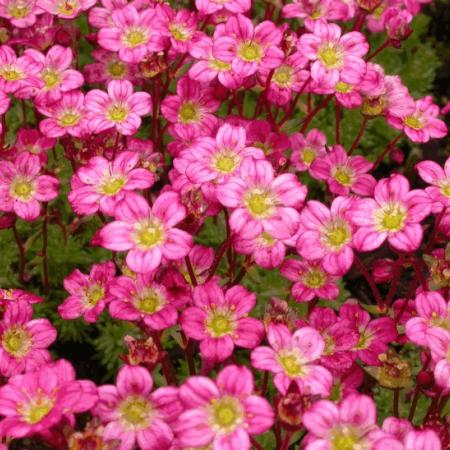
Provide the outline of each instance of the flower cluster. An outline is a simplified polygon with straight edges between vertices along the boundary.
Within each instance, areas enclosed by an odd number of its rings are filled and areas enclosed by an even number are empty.
[[[414,19],[428,0],[289,0],[278,3],[253,0],[202,0],[165,3],[158,0],[0,0],[0,233],[6,236],[5,259],[15,258],[11,269],[0,275],[0,391],[0,448],[18,448],[23,437],[58,450],[191,450],[249,450],[301,448],[307,450],[444,450],[450,447],[448,406],[450,379],[450,157],[427,159],[425,143],[448,134],[440,109],[431,96],[415,98],[397,74],[386,72],[377,56],[384,51],[397,51],[414,30]],[[63,350],[69,339],[110,358],[105,375],[92,372]],[[358,121],[354,137],[342,124]]]

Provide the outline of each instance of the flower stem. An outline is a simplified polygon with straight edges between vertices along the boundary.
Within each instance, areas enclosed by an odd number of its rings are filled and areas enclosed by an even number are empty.
[[[367,117],[363,117],[363,118],[358,134],[355,139],[351,146],[350,151],[349,149],[348,155],[350,156],[357,147],[366,129],[367,123],[368,123],[368,119]]]
[[[25,256],[25,249],[23,244],[21,240],[15,223],[12,226],[13,235],[17,245],[19,252],[19,280],[22,284],[24,282],[25,264],[26,261]]]
[[[48,204],[44,202],[43,207],[43,211],[42,234],[42,259],[43,281],[43,289],[44,293],[48,293],[49,289],[49,281],[48,258],[47,254],[48,242],[48,216],[47,212],[48,208]]]
[[[323,99],[306,117],[303,121],[303,123],[302,127],[300,131],[302,133],[304,133],[308,127],[310,123],[318,112],[322,109],[330,102],[333,97],[333,95],[329,95]]]

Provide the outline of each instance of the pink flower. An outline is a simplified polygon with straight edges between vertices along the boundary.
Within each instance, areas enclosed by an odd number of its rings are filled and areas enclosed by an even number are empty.
[[[185,9],[175,10],[170,7],[163,6],[160,10],[162,14],[165,25],[165,35],[169,38],[171,49],[174,53],[182,54],[188,52],[190,49],[192,41],[201,36],[201,32],[197,31],[198,19],[196,13]]]
[[[434,161],[422,161],[416,165],[416,169],[419,173],[420,177],[426,182],[432,185],[431,187],[427,187],[425,190],[429,196],[432,202],[432,212],[436,213],[442,211],[443,207],[450,208],[450,156],[446,161],[444,168],[443,168]]]
[[[153,330],[162,330],[171,327],[176,323],[178,317],[177,308],[182,304],[166,288],[165,286],[154,281],[152,272],[151,274],[138,274],[135,279],[124,276],[119,277],[114,281],[110,287],[110,291],[112,300],[109,306],[109,310],[111,317],[118,319],[136,322],[142,321]]]
[[[320,400],[316,402],[303,414],[303,424],[309,432],[306,439],[307,443],[304,450],[310,450],[336,448],[345,448],[346,445],[348,449],[365,448],[373,448],[373,443],[380,434],[376,422],[376,408],[372,399],[368,396],[357,394],[349,394],[339,405],[327,400]]]
[[[418,345],[427,345],[427,336],[432,329],[434,334],[441,334],[445,337],[450,338],[450,302],[446,301],[442,295],[436,291],[420,292],[416,297],[415,304],[417,315],[408,320],[406,324],[406,335],[410,341]]]
[[[184,206],[180,202],[179,195],[171,190],[159,195],[151,208],[144,198],[131,192],[116,206],[115,213],[116,221],[109,223],[98,231],[92,242],[113,251],[128,251],[126,262],[130,269],[139,273],[149,272],[158,268],[163,257],[172,260],[177,260],[186,256],[192,246],[192,236],[180,229],[173,227],[184,219],[186,214]]]
[[[408,114],[400,117],[388,116],[387,120],[389,124],[395,128],[403,131],[409,139],[415,142],[427,142],[432,138],[441,138],[446,136],[448,131],[446,123],[436,117],[439,115],[439,107],[433,101],[431,95],[416,101],[414,110]]]
[[[102,436],[105,441],[115,441],[120,443],[116,450],[131,450],[138,444],[142,449],[153,450],[162,450],[171,448],[173,437],[173,432],[170,424],[178,417],[182,410],[178,397],[178,389],[170,386],[159,388],[152,392],[153,381],[149,372],[143,367],[126,365],[120,369],[116,381],[116,385],[103,385],[98,388],[99,400],[92,412],[98,416],[105,426]]]
[[[74,319],[82,316],[87,323],[91,323],[96,322],[110,300],[111,300],[110,285],[115,275],[115,265],[110,260],[100,264],[94,264],[91,269],[89,275],[85,275],[77,269],[64,279],[64,288],[70,295],[58,308],[58,312],[63,319],[68,320]]]
[[[72,207],[77,214],[93,214],[99,210],[103,213],[112,216],[118,203],[132,191],[139,189],[147,189],[155,182],[154,174],[146,169],[135,167],[139,162],[139,153],[124,150],[111,162],[101,156],[92,157],[86,165],[77,170],[71,181],[71,190],[68,197]]]
[[[429,214],[431,206],[429,196],[422,190],[410,190],[409,182],[403,175],[396,174],[378,181],[374,190],[374,198],[358,200],[352,210],[352,220],[358,227],[353,240],[354,247],[359,251],[370,251],[379,247],[386,239],[397,250],[407,252],[415,251],[419,246],[422,240],[423,232],[420,222]]]
[[[352,365],[355,359],[353,348],[359,341],[359,335],[350,322],[346,320],[339,318],[333,309],[329,308],[321,308],[315,307],[309,317],[309,325],[319,331],[324,340],[325,344],[323,355],[320,360],[321,364],[333,371],[334,374],[344,374]]]
[[[286,105],[290,101],[292,96],[292,92],[298,92],[302,90],[310,77],[309,71],[306,68],[308,61],[301,52],[295,52],[287,57],[273,72],[267,90],[267,97],[270,102],[280,106]],[[271,72],[269,69],[261,72],[261,81],[263,85],[267,85],[268,77]]]
[[[264,334],[264,328],[261,322],[253,318],[247,316],[256,303],[256,296],[240,285],[234,286],[224,292],[215,279],[194,289],[193,298],[194,306],[186,309],[181,316],[181,325],[186,335],[200,342],[200,350],[202,357],[209,360],[221,362],[231,356],[235,345],[246,348],[253,348],[259,344]]]
[[[88,20],[89,24],[93,27],[99,28],[104,28],[112,25],[111,15],[114,10],[119,10],[127,6],[128,2],[125,0],[100,0],[101,6],[95,6],[89,10],[88,15]],[[140,2],[129,2],[133,5]]]
[[[319,180],[327,181],[330,192],[337,195],[347,195],[351,192],[365,196],[372,195],[376,182],[375,178],[368,173],[374,165],[361,156],[356,156],[348,157],[344,148],[339,145],[335,145],[330,152],[321,157],[315,158],[309,169],[311,176]]]
[[[214,449],[245,450],[250,450],[251,446],[249,436],[261,434],[270,429],[274,421],[274,413],[269,403],[263,398],[254,394],[254,383],[253,376],[250,370],[243,366],[230,365],[226,367],[219,373],[215,382],[208,378],[200,376],[190,377],[179,389],[179,397],[185,409],[173,426],[176,438],[176,443],[183,448],[207,446],[211,444]]]
[[[200,245],[194,245],[188,255],[192,270],[198,284],[203,284],[206,280],[209,274],[208,270],[212,266],[214,259],[214,252],[213,248]],[[188,269],[185,261],[181,260],[178,263],[178,268],[189,285],[193,285],[192,284]]]
[[[14,144],[14,149],[18,152],[28,152],[39,156],[41,163],[44,164],[47,162],[47,151],[55,146],[56,142],[55,138],[49,138],[44,136],[36,129],[21,128],[17,134],[16,140]]]
[[[117,53],[107,51],[101,48],[97,48],[92,52],[92,56],[96,62],[90,64],[86,64],[83,68],[84,77],[88,83],[105,83],[114,80],[128,80],[132,81],[134,78],[136,70],[136,65],[125,62],[119,59]]]
[[[299,215],[296,209],[301,206],[306,196],[306,187],[299,182],[294,174],[288,173],[276,177],[272,166],[267,160],[257,160],[249,156],[242,161],[238,176],[232,177],[217,188],[217,198],[225,206],[233,209],[229,222],[232,231],[246,239],[250,239],[260,235],[263,231],[278,239],[287,239],[291,237],[297,232],[299,223]]]
[[[78,16],[82,12],[87,10],[93,6],[96,2],[96,0],[37,0],[37,7],[49,13],[62,19],[72,19]]]
[[[23,375],[17,375],[9,379],[8,383],[0,387],[0,409],[4,417],[0,422],[0,436],[5,437],[21,438],[39,433],[48,433],[51,427],[66,419],[73,425],[75,424],[74,414],[88,411],[97,401],[97,388],[93,382],[86,380],[76,380],[74,370],[70,363],[64,360],[60,360],[54,363],[45,365],[35,372],[30,372]]]
[[[332,385],[332,375],[327,369],[315,363],[322,356],[325,345],[324,341],[320,335],[315,329],[308,327],[300,328],[292,334],[286,326],[281,324],[277,325],[269,324],[267,337],[270,347],[262,346],[253,350],[251,354],[251,363],[255,368],[272,372],[274,373],[274,383],[280,394],[285,395],[292,381],[297,384],[300,393],[310,395],[319,395],[328,396]]]
[[[429,429],[424,429],[416,431],[411,424],[411,423],[405,420],[391,417],[384,420],[382,429],[386,432],[387,436],[383,437],[375,442],[373,450],[383,450],[387,449],[392,450],[441,450],[442,448],[441,441],[435,432]]]
[[[44,301],[44,299],[32,293],[19,289],[0,289],[0,302],[4,305],[10,302],[25,301],[31,304],[40,303]]]
[[[219,108],[220,102],[214,98],[212,88],[203,86],[199,83],[185,76],[177,81],[177,94],[166,96],[161,105],[161,110],[162,114],[171,124],[175,124],[182,128],[191,128],[195,131],[197,135],[209,135],[208,130],[214,129],[217,123],[217,119],[213,113]]]
[[[66,133],[77,138],[87,133],[87,121],[84,103],[85,99],[83,93],[79,91],[71,91],[63,94],[61,99],[48,105],[40,104],[37,107],[42,114],[48,117],[40,122],[39,127],[41,133],[50,138],[63,137]]]
[[[76,70],[70,69],[73,57],[72,50],[58,45],[55,45],[50,48],[45,56],[40,52],[30,48],[26,49],[24,54],[28,56],[41,65],[39,76],[42,86],[38,91],[36,100],[43,103],[56,101],[60,99],[63,93],[80,88],[84,81],[82,74]]]
[[[235,14],[241,14],[246,12],[250,9],[251,5],[251,0],[196,0],[195,3],[196,7],[201,13],[209,15],[216,13],[224,9],[228,12]]]
[[[130,5],[128,5],[122,8],[114,10],[111,15],[111,25],[100,29],[98,35],[98,42],[101,47],[114,52],[118,52],[119,58],[125,62],[134,63],[139,63],[147,53],[156,52],[160,51],[164,49],[164,26],[162,18],[155,8],[149,8],[138,12],[136,8]]]
[[[0,0],[0,17],[8,19],[13,26],[19,28],[25,28],[30,27],[35,24],[37,15],[42,13],[42,10],[36,7],[35,0]]]
[[[388,344],[394,341],[397,337],[397,333],[395,324],[393,320],[387,317],[372,320],[368,312],[364,310],[356,303],[349,301],[340,307],[339,312],[340,317],[350,323],[359,334],[359,340],[353,349],[358,357],[363,363],[376,366],[381,364],[378,357],[381,353],[385,353],[388,348]]]
[[[56,338],[56,330],[47,319],[38,319],[32,320],[32,316],[33,312],[32,307],[26,300],[16,300],[18,301],[8,303],[0,326],[0,373],[4,376],[8,377],[22,373],[33,371],[51,360],[50,354],[46,349]]]
[[[40,215],[40,202],[48,202],[57,197],[59,184],[57,179],[48,175],[40,175],[41,168],[41,164],[38,156],[23,152],[18,155],[14,162],[4,161],[0,161],[0,211],[12,211],[18,216],[23,219],[29,221],[35,220]]]
[[[252,256],[256,264],[266,269],[272,269],[280,265],[284,259],[286,252],[286,246],[294,246],[296,240],[290,239],[278,239],[263,230],[260,235],[248,239],[238,235],[233,239],[233,245],[236,251],[240,253]]]
[[[298,50],[304,54],[311,62],[311,78],[318,83],[323,83],[324,86],[333,87],[339,82],[355,84],[363,80],[366,70],[366,64],[362,57],[367,53],[369,46],[363,34],[353,31],[342,35],[340,27],[335,24],[329,24],[322,21],[318,21],[314,23],[313,33],[305,33],[300,37],[298,45]]]
[[[311,129],[306,136],[300,133],[293,133],[289,138],[292,149],[292,153],[290,159],[296,170],[300,171],[304,171],[308,170],[313,162],[318,158],[320,158],[326,155],[326,151],[325,147],[326,143],[326,137],[319,129]]]
[[[335,275],[343,275],[349,270],[353,262],[354,257],[352,247],[353,231],[353,226],[350,219],[353,209],[355,203],[354,199],[347,197],[337,197],[333,201],[329,209],[319,201],[309,201],[301,213],[300,224],[300,229],[297,241],[297,252],[304,258],[308,260],[313,260],[320,259],[324,270],[329,273]]]
[[[341,2],[338,0],[294,0],[294,2],[283,6],[282,12],[284,17],[289,18],[297,18],[304,19],[306,27],[309,29],[313,29],[315,21],[324,21],[347,20],[354,15],[354,6],[349,2]]]
[[[219,60],[213,56],[213,40],[208,36],[202,35],[192,40],[190,47],[189,52],[192,57],[198,60],[192,66],[189,70],[188,74],[191,79],[197,81],[204,83],[210,83],[216,79],[225,87],[229,89],[235,89],[241,85],[242,81],[232,70],[230,63]]]
[[[256,159],[264,159],[264,153],[259,149],[246,146],[246,134],[244,128],[233,126],[228,124],[224,124],[218,129],[215,139],[208,137],[201,137],[191,146],[185,150],[180,152],[178,156],[174,161],[174,167],[181,173],[186,175],[194,184],[203,184],[208,183],[219,184],[225,181],[238,172],[242,161],[245,157],[252,156]]]
[[[141,116],[148,114],[152,108],[151,96],[145,92],[133,92],[133,87],[132,83],[126,80],[113,80],[108,83],[107,89],[108,93],[97,89],[91,90],[86,94],[85,101],[85,105],[88,116],[90,129],[95,133],[101,132],[111,128],[115,128],[120,133],[124,135],[131,135],[135,133],[141,124]]]
[[[444,334],[442,331],[432,327],[428,332],[426,337],[427,345],[430,349],[434,365],[434,376],[437,385],[443,389],[445,394],[450,393],[450,333]]]
[[[28,86],[38,87],[40,82],[37,76],[41,69],[42,65],[38,62],[26,55],[18,57],[12,48],[6,45],[2,45],[0,48],[0,91],[8,93],[13,93],[23,87],[30,87]],[[22,98],[28,98],[25,94]]]
[[[279,47],[282,38],[282,34],[281,30],[277,28],[273,22],[268,21],[264,21],[254,27],[250,19],[241,14],[237,14],[239,15],[230,17],[226,23],[216,27],[213,45],[213,53],[214,57],[220,60],[231,64],[233,71],[241,77],[246,77],[251,75],[262,69],[273,69],[281,65],[284,58],[283,51]]]
[[[336,283],[337,278],[331,275],[323,268],[323,264],[318,260],[312,261],[292,259],[286,259],[283,263],[280,269],[280,274],[284,277],[293,282],[291,290],[292,295],[295,301],[300,302],[308,302],[316,298],[328,300],[333,300],[339,295],[339,288]]]

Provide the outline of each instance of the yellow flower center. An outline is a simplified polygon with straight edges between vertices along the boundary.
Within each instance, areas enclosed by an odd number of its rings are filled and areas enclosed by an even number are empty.
[[[143,397],[136,395],[131,395],[121,403],[118,409],[122,423],[128,428],[139,429],[147,428],[153,415],[153,409],[151,403]]]
[[[148,41],[148,35],[146,30],[141,28],[131,28],[124,34],[123,41],[126,46],[133,48],[138,46],[143,45]]]
[[[165,302],[160,293],[155,289],[148,288],[138,296],[135,306],[143,313],[152,314],[162,309],[165,303]]]
[[[197,122],[200,118],[200,112],[198,106],[191,102],[184,102],[180,108],[179,113],[179,117],[181,122],[185,124],[193,123]]]
[[[225,174],[229,174],[235,170],[239,162],[239,157],[235,154],[229,151],[225,150],[214,156],[213,161],[213,167],[218,171]]]
[[[58,13],[62,15],[72,15],[79,7],[79,2],[76,0],[64,0],[58,4]]]
[[[24,405],[19,408],[19,413],[21,414],[24,421],[29,424],[35,424],[41,421],[52,409],[54,405],[54,400],[44,395],[39,391],[37,397],[33,398],[30,402]]]
[[[1,70],[0,75],[7,81],[16,81],[22,79],[24,76],[24,74],[16,68],[11,66],[6,66]]]
[[[448,181],[442,184],[440,189],[442,194],[447,197],[450,197],[450,181]]]
[[[246,197],[245,203],[250,212],[252,216],[259,219],[268,217],[272,215],[273,210],[274,206],[274,202],[269,193],[261,189],[258,188],[251,191]]]
[[[398,203],[392,203],[374,212],[375,219],[378,225],[378,230],[385,232],[397,232],[402,230],[404,226],[407,215],[406,210],[403,206]]]
[[[214,58],[211,58],[209,61],[209,66],[210,68],[219,72],[225,72],[230,70],[231,68],[231,64],[224,62]]]
[[[22,178],[16,178],[11,184],[10,192],[13,197],[19,200],[24,202],[28,202],[34,195],[35,191],[33,183],[29,180]]]
[[[325,242],[327,246],[334,250],[338,250],[349,242],[351,238],[351,232],[347,224],[343,221],[339,221],[333,223],[326,228],[323,233]]]
[[[268,233],[266,232],[264,232],[259,236],[258,241],[261,245],[262,245],[266,247],[271,247],[275,244],[276,240]]]
[[[126,180],[122,177],[110,177],[101,185],[100,190],[103,194],[112,196],[118,193],[124,185]]]
[[[347,93],[351,92],[353,88],[352,85],[346,83],[341,81],[339,81],[335,86],[335,88],[336,92],[341,93]]]
[[[421,130],[424,126],[424,125],[420,117],[416,116],[407,116],[404,120],[404,124],[410,128],[412,128],[416,130]]]
[[[159,245],[163,243],[165,238],[164,230],[161,224],[155,220],[154,220],[146,224],[142,224],[137,227],[135,237],[135,241],[141,248],[145,249],[149,249],[155,246]]]
[[[372,16],[378,20],[380,19],[382,14],[385,11],[386,7],[387,6],[382,4],[376,8],[375,9],[372,13]]]
[[[21,1],[16,1],[18,2],[12,2],[8,7],[8,11],[11,16],[16,19],[21,19],[25,17],[30,13],[31,9],[30,5],[27,4]]]
[[[301,156],[304,163],[309,166],[315,160],[317,155],[315,151],[311,148],[307,147],[305,147],[302,152]]]
[[[77,113],[71,111],[67,111],[62,115],[58,118],[58,124],[63,127],[67,127],[77,125],[81,118],[81,115]]]
[[[58,72],[54,70],[50,69],[45,69],[42,74],[42,78],[45,84],[45,86],[48,90],[60,84],[60,76]]]
[[[373,116],[377,116],[382,114],[385,110],[388,104],[386,98],[383,96],[375,98],[365,98],[362,105],[361,110],[364,115]]]
[[[251,62],[256,62],[261,60],[263,56],[263,51],[262,47],[258,43],[251,41],[246,41],[240,45],[238,50],[238,54],[244,61]]]
[[[128,108],[126,106],[119,104],[114,104],[107,110],[108,117],[111,121],[120,123],[127,119],[129,112]]]
[[[359,448],[363,449],[364,447],[358,445],[361,441],[358,437],[353,429],[347,426],[342,427],[338,427],[332,434],[331,441],[331,450],[354,450]]]
[[[86,290],[84,298],[84,302],[87,307],[91,308],[95,307],[98,302],[104,298],[105,292],[104,287],[99,284],[94,284],[90,286],[86,289]]]
[[[212,309],[206,321],[206,327],[210,334],[214,337],[220,337],[232,333],[236,329],[236,324],[233,313],[231,311],[223,310],[218,310]]]
[[[326,68],[330,69],[334,69],[341,68],[343,63],[343,52],[341,48],[337,45],[332,43],[326,43],[319,49],[318,54],[319,59]]]
[[[171,33],[174,39],[178,41],[184,41],[188,40],[191,34],[189,30],[187,28],[180,24],[173,24],[169,25],[169,30]]]
[[[278,356],[278,360],[285,372],[289,377],[296,378],[302,376],[304,373],[303,366],[298,356],[292,353],[290,354],[285,354]]]
[[[287,65],[283,65],[278,68],[275,71],[272,78],[277,85],[283,88],[289,87],[292,83],[292,79],[294,72],[291,66]]]
[[[320,268],[314,267],[313,267],[306,272],[303,277],[303,281],[304,283],[308,288],[315,289],[322,287],[325,283],[327,279],[327,278],[325,274]]]
[[[354,180],[354,174],[353,170],[347,167],[343,166],[340,166],[335,169],[334,173],[334,177],[336,181],[340,184],[344,186],[350,186],[353,184]]]
[[[122,79],[126,72],[126,64],[120,61],[116,60],[112,61],[107,64],[107,71],[110,76],[117,79]]]
[[[14,325],[5,331],[2,337],[2,345],[5,350],[10,354],[17,358],[21,358],[28,354],[32,344],[32,336],[25,328],[21,326]]]
[[[210,417],[211,425],[221,431],[228,433],[235,429],[239,425],[243,422],[244,416],[244,411],[242,406],[238,399],[230,396],[224,396],[221,398],[212,400],[210,407]]]

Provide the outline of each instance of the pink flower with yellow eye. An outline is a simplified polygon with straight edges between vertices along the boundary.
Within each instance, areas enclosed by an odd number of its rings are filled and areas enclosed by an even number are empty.
[[[194,289],[193,298],[194,306],[187,308],[183,313],[180,320],[184,333],[193,339],[200,341],[200,352],[203,358],[213,361],[223,361],[233,354],[234,346],[249,348],[253,348],[259,344],[264,334],[264,328],[261,322],[256,319],[247,316],[256,303],[256,296],[241,286],[234,286],[224,292],[216,280],[212,280]]]
[[[159,195],[151,207],[143,197],[134,193],[129,193],[116,207],[114,213],[116,220],[107,224],[97,232],[93,239],[92,243],[114,251],[128,251],[126,262],[129,268],[135,272],[142,273],[153,271],[159,267],[163,257],[170,260],[178,260],[185,257],[189,252],[193,244],[191,235],[175,226],[185,218],[186,214],[185,207],[181,204],[179,195],[173,191],[166,191]]]
[[[29,372],[37,369],[51,360],[50,354],[46,348],[51,345],[56,338],[56,330],[47,319],[32,319],[33,312],[31,304],[25,300],[18,300],[13,302],[8,302],[0,327],[0,373],[7,377],[19,374],[23,372]]]
[[[85,105],[88,117],[90,130],[97,133],[114,127],[121,135],[132,135],[137,131],[141,124],[141,116],[150,113],[152,106],[152,102],[150,94],[143,92],[133,92],[133,84],[127,80],[114,80],[109,82],[107,89],[107,93],[103,91],[95,89],[88,92],[85,98]]]
[[[57,197],[58,193],[59,181],[54,177],[47,175],[40,175],[41,167],[41,163],[39,157],[26,152],[18,154],[14,162],[6,161],[0,161],[0,211],[12,211],[24,220],[32,221],[39,217],[40,211],[40,203],[52,200]]]
[[[374,198],[364,198],[355,203],[351,217],[352,221],[358,228],[354,235],[353,246],[359,251],[370,251],[379,247],[386,239],[397,250],[407,252],[415,251],[419,247],[422,240],[423,232],[420,222],[430,213],[431,205],[430,199],[426,192],[418,189],[410,191],[410,186],[408,180],[403,175],[395,174],[388,178],[382,178],[376,185],[374,191]]]

